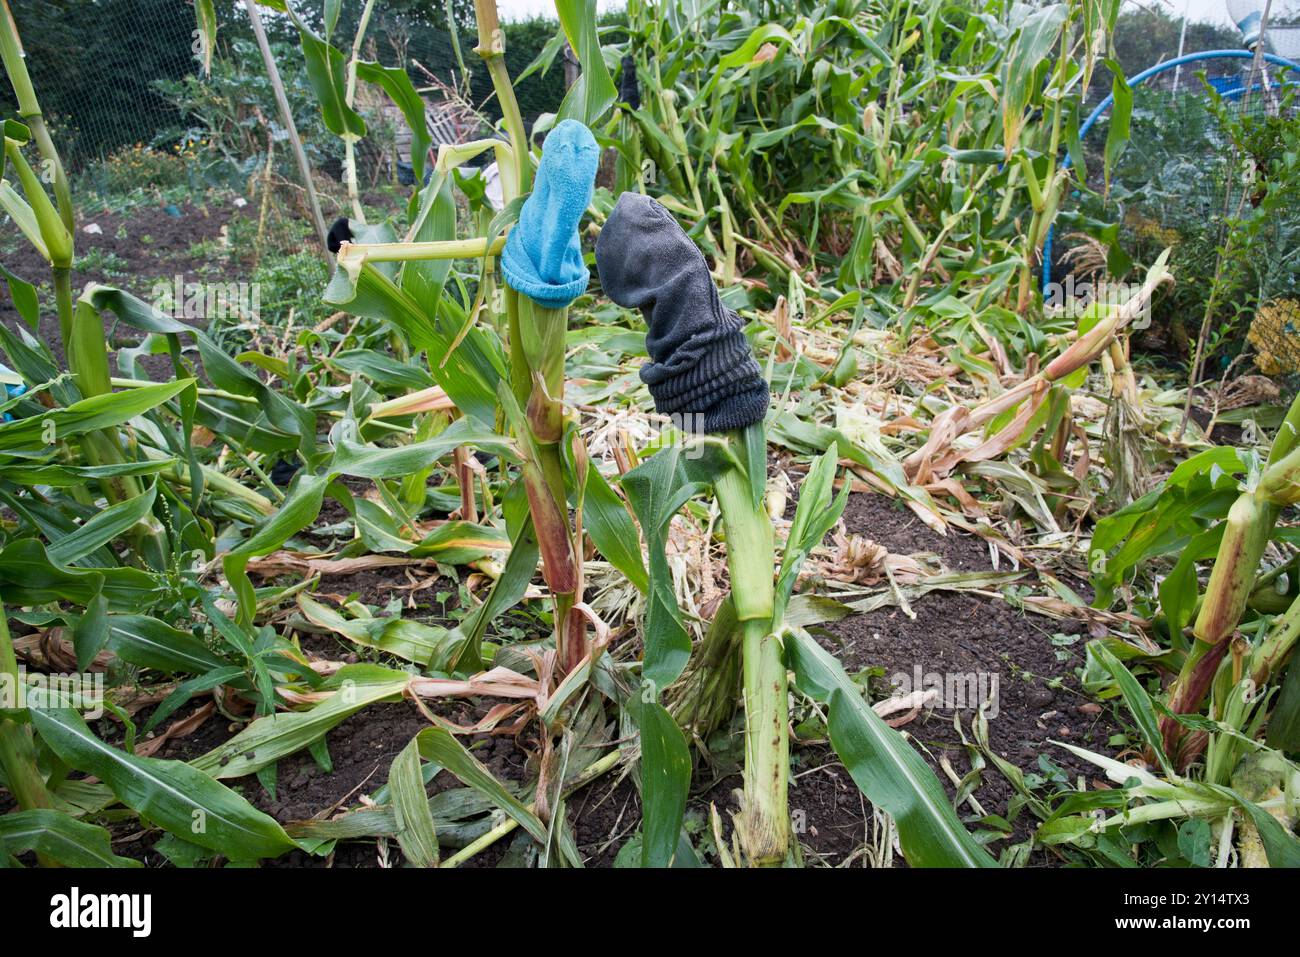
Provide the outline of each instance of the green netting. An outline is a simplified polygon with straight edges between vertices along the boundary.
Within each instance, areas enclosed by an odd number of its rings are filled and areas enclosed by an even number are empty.
[[[1097,122],[1082,142],[1087,189],[1068,197],[1057,223],[1054,274],[1122,275],[1135,263],[1150,263],[1165,247],[1173,247],[1171,263],[1177,283],[1157,300],[1143,342],[1181,358],[1189,355],[1207,309],[1211,315],[1207,374],[1230,370],[1250,371],[1249,359],[1260,372],[1273,376],[1300,374],[1300,188],[1294,182],[1268,181],[1295,140],[1298,76],[1276,69],[1254,74],[1252,60],[1215,59],[1166,72],[1134,88],[1130,140],[1105,183],[1104,152],[1110,115]],[[1297,179],[1293,163],[1289,180]]]
[[[196,69],[192,48],[195,25],[193,8],[177,0],[24,0],[11,6],[24,44],[29,72],[66,166],[75,174],[125,145],[151,142],[159,131],[178,124],[178,111],[157,88],[156,81],[177,79]],[[0,100],[9,116],[15,108],[8,82],[0,84]]]
[[[68,170],[79,179],[79,191],[110,192],[120,164],[148,164],[147,151],[189,150],[205,175],[219,172],[235,180],[253,173],[264,155],[268,136],[283,137],[278,112],[242,2],[217,0],[219,28],[213,76],[201,78],[194,7],[181,0],[24,0],[14,5],[32,79]],[[363,57],[405,67],[429,104],[436,140],[446,141],[486,134],[500,117],[487,72],[473,49],[478,37],[463,19],[457,30],[462,57],[456,56],[443,3],[415,3],[375,12],[362,49]],[[296,31],[286,16],[264,9],[262,16],[301,132],[316,169],[330,176],[339,174],[342,146],[322,128],[306,80]],[[374,120],[374,132],[359,150],[364,175],[396,175],[398,161],[409,161],[404,123],[382,94],[365,87],[358,93],[358,107]],[[548,71],[537,71],[518,84],[517,96],[528,123],[558,108],[564,93],[563,67],[559,57]],[[518,77],[556,34],[557,24],[544,21],[505,24],[507,66]],[[346,5],[332,42],[350,53],[361,4]],[[319,3],[294,5],[319,30]],[[11,113],[15,104],[0,97],[0,107]],[[288,176],[292,169],[285,155],[282,168]],[[221,136],[208,135],[215,123]]]

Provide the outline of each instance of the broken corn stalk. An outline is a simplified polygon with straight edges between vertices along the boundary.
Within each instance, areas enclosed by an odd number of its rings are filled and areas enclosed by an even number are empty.
[[[1224,530],[1193,630],[1194,642],[1169,693],[1169,708],[1176,714],[1199,710],[1214,680],[1220,663],[1239,624],[1255,584],[1259,564],[1281,510],[1300,499],[1300,450],[1297,446],[1297,428],[1300,424],[1300,396],[1296,397],[1275,439],[1265,470],[1253,487],[1245,488],[1229,510]],[[1182,726],[1172,717],[1162,719],[1162,735],[1167,752],[1174,753],[1182,738]],[[1190,738],[1180,757],[1184,767],[1197,753],[1201,738]],[[1281,660],[1275,642],[1265,659]]]
[[[714,485],[726,532],[727,559],[735,611],[740,627],[745,717],[745,753],[743,807],[736,820],[741,842],[750,863],[760,866],[779,866],[785,861],[789,848],[788,780],[789,764],[787,673],[779,638],[773,633],[775,560],[773,526],[761,501],[755,505],[750,478],[738,462],[726,464]],[[739,444],[737,432],[731,434],[733,448]]]
[[[1104,306],[1098,320],[1042,370],[974,409],[954,405],[935,417],[926,444],[904,459],[904,468],[909,480],[922,485],[944,477],[961,462],[991,458],[1017,443],[1037,403],[1045,399],[1049,387],[1090,364],[1103,354],[1121,331],[1141,314],[1157,288],[1172,278],[1166,267],[1169,253],[1166,249],[1150,268],[1142,286],[1124,304]],[[975,449],[956,450],[951,446],[957,438],[985,426],[999,415],[1020,405],[1028,399],[1031,404],[1006,426]]]

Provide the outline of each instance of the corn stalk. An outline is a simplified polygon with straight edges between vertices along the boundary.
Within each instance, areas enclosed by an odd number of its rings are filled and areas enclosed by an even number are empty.
[[[74,216],[70,188],[62,162],[50,136],[27,70],[20,37],[7,0],[0,0],[3,16],[0,23],[0,58],[10,79],[18,105],[18,114],[30,130],[38,150],[50,173],[60,218],[69,235],[74,231]]]
[[[1044,94],[1051,117],[1046,171],[1040,180],[1027,153],[1017,153],[1018,165],[1024,176],[1032,211],[1029,227],[1025,234],[1019,280],[1016,311],[1023,315],[1032,303],[1031,286],[1033,267],[1056,213],[1064,186],[1068,178],[1068,172],[1058,167],[1062,130],[1062,118],[1068,69],[1074,61],[1070,51],[1072,31],[1068,21],[1060,31],[1060,54],[1055,66],[1050,90]],[[1007,145],[1009,155],[1015,141],[1009,134]],[[1016,82],[1023,82],[1028,77],[1015,77]]]
[[[22,143],[6,134],[4,142],[5,159],[16,175],[23,192],[21,198],[5,183],[0,189],[0,203],[24,228],[27,238],[50,264],[61,337],[69,367],[84,398],[111,393],[112,389],[102,322],[96,309],[86,300],[74,305],[71,273],[74,253],[72,200],[59,155],[49,135],[24,61],[20,38],[6,0],[0,0],[5,5],[0,22],[0,53],[19,104],[20,115],[26,121],[54,190],[53,201],[47,193],[41,179],[22,153]],[[126,461],[117,429],[109,428],[83,435],[79,441],[83,456],[91,465],[117,465]],[[152,516],[133,530],[139,552],[151,564],[160,568],[166,552],[162,527]],[[139,496],[144,491],[138,476],[121,476],[101,481],[102,492],[109,503],[116,504]]]
[[[581,534],[570,525],[562,442],[564,437],[564,360],[568,310],[545,309],[508,287],[503,290],[508,330],[510,385],[508,394],[499,396],[520,448],[524,486],[542,557],[543,576],[554,599],[554,629],[560,674],[571,672],[588,653],[586,616],[570,614],[582,595],[582,567],[578,545]],[[496,148],[507,202],[530,189],[533,174],[523,120],[504,60],[504,41],[494,0],[475,0],[479,39],[476,49],[492,78],[510,145]],[[353,283],[358,282],[367,263],[479,258],[499,254],[504,241],[500,238],[476,237],[444,241],[391,243],[344,243],[337,262]],[[454,152],[444,150],[437,172],[445,175]],[[480,151],[486,143],[466,145]]]
[[[357,83],[357,67],[364,38],[374,6],[374,0],[366,0],[354,40],[347,72],[345,100],[348,109],[354,108]],[[356,164],[356,138],[351,136],[344,137],[345,151],[344,171],[350,204],[355,218],[361,223],[365,223],[365,216],[358,192]]]
[[[52,807],[52,802],[37,764],[30,727],[0,715],[0,766],[4,769],[9,789],[22,810]],[[6,690],[16,698],[21,678],[3,607],[0,605],[0,691]]]
[[[1220,664],[1239,625],[1256,582],[1257,570],[1282,509],[1300,500],[1300,396],[1293,403],[1278,432],[1263,473],[1241,493],[1230,509],[1205,593],[1193,629],[1193,644],[1169,693],[1169,709],[1177,715],[1198,711],[1215,680]],[[1253,675],[1263,676],[1279,665],[1295,642],[1294,609],[1286,615],[1252,657]],[[1161,726],[1165,749],[1172,754],[1182,738],[1182,727],[1173,717],[1164,717]],[[1196,756],[1202,737],[1190,737],[1181,757],[1184,764]]]
[[[775,593],[775,564],[773,526],[760,498],[756,503],[750,474],[737,462],[725,464],[714,485],[725,528],[732,600],[741,633],[741,652],[745,717],[745,759],[742,809],[736,820],[742,846],[752,865],[778,866],[786,860],[790,837],[788,806],[789,749],[787,672],[780,640],[774,632]],[[739,434],[731,434],[732,448],[743,447]]]
[[[1166,250],[1150,268],[1142,286],[1130,299],[1119,305],[1095,303],[1088,318],[1095,321],[1043,369],[978,407],[952,406],[934,418],[926,444],[903,460],[906,473],[915,484],[922,485],[944,477],[960,463],[984,461],[1000,455],[1023,440],[1037,410],[1047,398],[1050,390],[1106,353],[1126,326],[1139,316],[1158,287],[1172,278],[1165,267],[1168,255]],[[984,427],[1001,415],[1019,407],[1019,412],[1005,427],[972,449],[957,449],[952,446],[957,438]]]
[[[20,810],[47,809],[53,807],[53,801],[37,763],[33,735],[30,725],[0,716],[0,767],[4,770],[8,788]],[[21,679],[3,605],[0,603],[0,693],[4,690],[3,685],[7,684],[12,694],[17,695]],[[38,854],[38,862],[43,866],[57,866],[57,862]]]
[[[553,597],[557,656],[561,673],[571,672],[586,655],[586,618],[569,613],[582,596],[582,566],[577,534],[570,525],[563,458],[565,372],[564,365],[568,309],[545,309],[509,287],[505,289],[512,394],[524,417],[516,426],[524,456],[523,478],[542,557],[543,576]],[[532,170],[522,117],[504,60],[504,43],[495,0],[475,0],[479,38],[477,51],[489,71],[514,153],[515,195],[522,195],[531,188]]]

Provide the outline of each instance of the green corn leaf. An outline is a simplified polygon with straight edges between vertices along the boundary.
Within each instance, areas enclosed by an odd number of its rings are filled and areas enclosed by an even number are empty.
[[[643,804],[641,862],[643,867],[662,868],[669,867],[678,848],[691,777],[691,758],[685,737],[671,714],[657,702],[641,702],[634,697],[630,705],[639,727],[641,747],[641,793]]]
[[[109,507],[90,518],[74,532],[51,544],[47,550],[47,555],[51,562],[62,565],[75,563],[100,547],[114,540],[137,524],[150,514],[157,494],[157,485],[151,485],[148,490],[131,499]]]
[[[769,43],[779,46],[795,46],[796,42],[787,29],[776,23],[767,23],[755,28],[740,46],[719,59],[717,69],[722,71],[736,68],[750,63],[761,47]]]
[[[866,798],[894,817],[903,854],[913,867],[995,867],[995,862],[963,826],[936,776],[904,738],[875,713],[839,663],[804,632],[788,633],[785,640],[787,657],[801,691],[828,706],[828,724],[833,747]]]
[[[1152,750],[1167,776],[1175,776],[1168,757],[1165,753],[1157,715],[1150,696],[1129,670],[1106,645],[1099,642],[1092,642],[1090,650],[1114,678],[1126,705],[1145,744]]]
[[[301,25],[299,30],[308,79],[316,98],[326,128],[335,135],[345,138],[359,139],[367,134],[364,119],[347,105],[345,91],[347,68],[343,53]]]
[[[107,645],[117,656],[127,663],[169,674],[181,673],[200,674],[225,666],[228,662],[209,649],[206,643],[188,632],[179,630],[153,617],[130,614],[109,615],[108,623],[110,631]]]
[[[451,664],[449,670],[460,670],[482,667],[481,642],[488,627],[494,619],[521,601],[537,568],[540,550],[531,518],[527,516],[521,523],[512,540],[509,554],[501,574],[493,584],[485,600],[461,624],[459,629],[465,637],[457,657]]]
[[[273,819],[257,810],[242,797],[199,770],[182,763],[135,756],[111,747],[95,737],[79,714],[69,709],[38,710],[30,710],[32,723],[42,740],[68,766],[95,776],[107,785],[121,802],[155,824],[182,839],[239,860],[253,860],[278,856],[298,846]]]
[[[839,520],[847,504],[852,483],[845,483],[838,497],[832,501],[834,477],[838,460],[836,450],[832,448],[816,459],[800,487],[798,504],[786,543],[775,596],[776,604],[773,620],[778,623],[784,620],[786,609],[802,566],[807,557]]]
[[[1129,140],[1133,107],[1134,95],[1125,78],[1122,66],[1115,60],[1108,59],[1103,62],[1113,76],[1112,89],[1113,102],[1110,111],[1103,156],[1104,162],[1104,179],[1106,190],[1110,188],[1112,172]]]
[[[325,0],[324,5],[324,23],[326,39],[330,39],[333,35],[338,23],[342,7],[342,0]]]
[[[492,526],[480,525],[463,521],[449,521],[437,527],[410,550],[409,556],[420,558],[432,558],[448,564],[462,565],[490,556],[502,556],[509,551],[510,543],[508,536],[500,529]]]
[[[267,555],[281,547],[291,536],[309,525],[319,515],[325,490],[331,480],[328,476],[298,475],[288,495],[276,513],[270,517],[244,542],[223,557],[223,569],[238,601],[240,623],[246,625],[251,623],[256,604],[256,598],[251,581],[247,578],[246,567],[251,559]]]
[[[450,241],[456,239],[457,212],[452,190],[452,178],[443,170],[438,168],[428,184],[422,186],[418,194],[419,206],[412,232],[412,240],[422,242]],[[444,289],[454,262],[448,259],[405,262],[401,267],[400,286],[419,306],[428,317],[439,317],[441,307],[450,307],[450,303],[444,302]],[[444,364],[448,345],[444,345],[445,339],[440,338],[430,348],[430,359],[440,366]]]
[[[367,551],[374,553],[394,552],[405,553],[411,550],[413,543],[401,537],[400,530],[394,518],[379,503],[363,498],[353,498],[353,514],[356,530]]]
[[[340,440],[331,468],[334,473],[369,479],[398,478],[427,468],[446,456],[459,446],[471,446],[490,453],[515,458],[514,447],[510,439],[480,425],[474,420],[462,417],[434,438],[412,444],[382,448],[361,444],[345,434]]]
[[[99,312],[110,310],[124,323],[134,328],[176,340],[182,335],[192,337],[196,343],[207,379],[219,389],[256,400],[260,415],[245,428],[251,430],[262,417],[288,440],[278,447],[293,447],[295,442],[305,457],[310,458],[315,454],[316,423],[314,415],[234,360],[204,332],[163,313],[144,301],[117,288],[91,284],[79,298]],[[227,415],[236,416],[236,411],[217,402],[203,400],[198,407],[202,410],[224,410]],[[243,434],[232,426],[217,430],[240,439]],[[147,390],[141,387],[118,395],[129,395]]]
[[[353,349],[342,351],[328,362],[350,374],[360,374],[373,382],[376,388],[387,393],[400,392],[404,390],[421,390],[432,386],[436,383],[426,370],[412,364],[400,362],[388,355],[368,349]]]
[[[39,328],[39,303],[35,287],[30,283],[24,280],[0,265],[0,273],[5,279],[15,309],[34,333]]]
[[[336,269],[322,299],[354,315],[386,321],[401,331],[414,350],[425,350],[430,358],[430,373],[462,412],[489,426],[495,423],[497,414],[496,385],[504,376],[504,360],[500,345],[479,328],[472,328],[454,351],[450,349],[454,334],[440,328],[415,297],[371,262],[361,267],[354,285],[344,269]],[[439,305],[446,309],[447,299],[441,299]]]
[[[1005,153],[1009,157],[1018,144],[1027,108],[1040,95],[1041,77],[1049,65],[1047,59],[1056,43],[1068,16],[1068,4],[1056,3],[1035,10],[1026,18],[1003,66],[1002,79],[1002,107]]]
[[[112,610],[132,610],[151,605],[163,594],[161,583],[150,574],[132,567],[117,567],[88,569],[64,567],[50,561],[42,543],[36,539],[21,539],[8,544],[0,553],[0,588],[7,602],[14,605],[39,605],[49,602],[66,601],[85,607],[101,592]]]
[[[307,618],[312,623],[340,634],[358,644],[385,652],[434,670],[445,671],[458,656],[463,637],[458,632],[402,618],[348,618],[300,593],[297,599],[299,607]]]
[[[1266,810],[1255,803],[1246,799],[1234,789],[1220,786],[1204,785],[1210,790],[1229,798],[1249,817],[1257,829],[1271,868],[1285,868],[1292,869],[1300,867],[1300,839]]]
[[[84,868],[135,868],[143,866],[141,862],[112,854],[110,833],[105,829],[76,819],[65,812],[47,809],[33,809],[0,815],[0,850],[15,856],[32,851],[65,867]]]
[[[427,728],[416,735],[413,741],[421,757],[449,771],[464,784],[484,795],[516,822],[536,840],[544,844],[547,839],[547,831],[541,821],[494,777],[488,769],[475,759],[465,747],[443,728]]]
[[[7,180],[0,180],[0,210],[3,210],[36,250],[40,256],[48,262],[50,258],[50,253],[42,236],[40,225],[32,208],[27,202],[10,184]]]
[[[216,668],[202,675],[179,682],[174,689],[155,709],[142,729],[142,733],[148,734],[190,700],[196,694],[223,686],[244,689],[248,687],[244,669],[238,666],[231,665]]]
[[[761,509],[766,493],[767,469],[767,445],[766,434],[761,421],[746,427],[741,434],[741,443],[743,451],[743,462],[750,485],[751,503],[755,510]]]
[[[589,462],[583,501],[583,526],[602,555],[624,574],[644,594],[648,591],[649,581],[642,557],[635,524],[622,500],[601,474],[594,463]]]
[[[0,424],[0,448],[9,449],[28,448],[47,449],[52,441],[61,441],[120,425],[164,403],[186,389],[195,387],[193,378],[147,386],[120,392],[93,396],[43,414]]]
[[[107,601],[101,593],[93,598],[77,621],[73,630],[73,641],[79,671],[88,671],[94,659],[102,647],[107,643],[110,633],[108,609]]]
[[[681,618],[664,549],[664,537],[667,525],[682,502],[675,496],[683,484],[683,475],[678,463],[679,449],[672,447],[663,449],[624,475],[621,484],[640,526],[649,561],[649,588],[646,601],[643,677],[661,691],[682,673],[690,656],[691,642]]]
[[[258,718],[227,742],[190,762],[190,766],[220,779],[230,779],[252,774],[322,739],[328,731],[359,710],[387,699],[398,699],[410,679],[404,673],[376,666],[355,665],[343,668],[330,679],[329,685],[337,690],[326,699],[305,711],[275,713]]]
[[[395,836],[407,860],[415,867],[437,867],[439,862],[439,848],[434,818],[427,799],[420,763],[419,743],[415,738],[392,761],[388,781],[388,789],[395,817],[396,829]]]
[[[557,115],[557,122],[566,119],[575,119],[593,128],[615,102],[617,90],[605,64],[600,43],[596,0],[556,0],[556,10],[564,33],[582,68],[580,76],[566,95]]]
[[[777,417],[771,424],[768,435],[771,441],[799,452],[820,454],[833,447],[837,450],[837,455],[867,469],[901,496],[936,514],[938,510],[929,494],[923,489],[909,484],[900,461],[885,457],[889,450],[881,448],[865,448],[852,441],[839,431],[828,426],[818,425],[790,415]]]
[[[1282,689],[1268,723],[1266,741],[1269,747],[1288,753],[1300,752],[1300,667],[1294,657],[1281,682]]]

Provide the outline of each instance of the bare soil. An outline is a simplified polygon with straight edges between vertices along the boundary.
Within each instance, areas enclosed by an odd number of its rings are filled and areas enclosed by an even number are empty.
[[[75,241],[76,255],[73,277],[73,295],[78,295],[88,282],[117,286],[148,301],[156,281],[172,281],[178,273],[188,282],[204,279],[213,265],[204,244],[222,242],[223,230],[235,217],[248,215],[248,207],[241,209],[230,199],[215,199],[199,204],[133,208],[123,213],[105,211],[78,219]],[[4,237],[0,260],[10,271],[34,285],[47,287],[40,296],[41,312],[37,337],[50,348],[60,368],[66,365],[50,284],[50,265],[16,232]],[[0,321],[12,329],[27,327],[13,305],[6,286],[0,282]],[[110,314],[104,317],[110,351],[119,345],[136,342],[142,335],[134,329],[118,331]],[[156,381],[165,381],[171,377],[170,360],[165,356],[144,357],[141,363]],[[86,233],[87,226],[99,226],[99,233]]]

